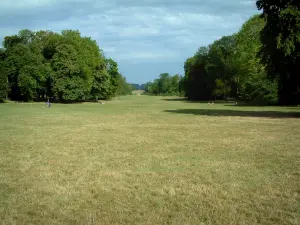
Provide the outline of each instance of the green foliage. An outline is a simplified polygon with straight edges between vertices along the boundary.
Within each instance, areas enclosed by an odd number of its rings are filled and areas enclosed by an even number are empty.
[[[225,99],[231,97],[250,102],[258,102],[266,104],[273,104],[278,102],[278,94],[281,102],[292,103],[296,103],[300,97],[300,87],[299,80],[300,76],[296,72],[296,64],[299,63],[299,48],[298,33],[300,29],[293,29],[292,25],[298,27],[298,22],[299,18],[295,8],[298,3],[293,3],[284,4],[274,9],[278,14],[273,14],[273,8],[268,8],[272,4],[266,0],[257,2],[259,6],[267,8],[271,11],[266,10],[264,16],[265,20],[258,15],[253,16],[246,22],[243,25],[238,33],[231,36],[226,36],[214,42],[207,47],[202,47],[197,51],[193,57],[187,59],[184,64],[185,74],[181,85],[187,97],[192,100],[209,100],[215,98]],[[290,9],[281,13],[280,7]],[[286,27],[281,27],[282,23],[286,23]],[[280,25],[276,25],[274,18]],[[272,19],[268,18],[273,15]]]
[[[179,84],[181,80],[181,77],[177,74],[173,76],[172,76],[167,73],[163,73],[161,74],[160,74],[159,78],[154,80],[153,82],[149,82],[144,85],[146,92],[153,95],[167,95],[171,96],[180,95]]]
[[[245,80],[245,81],[241,87],[241,95],[243,96],[243,100],[250,102],[255,102],[263,104],[273,104],[277,102],[278,101],[277,92],[277,83],[268,79],[265,73],[261,74],[250,74],[247,80]]]
[[[1,73],[1,96],[6,95],[10,86],[9,97],[14,100],[22,100],[26,101],[44,99],[47,97],[54,97],[61,101],[72,101],[92,99],[108,99],[114,96],[131,93],[131,89],[122,75],[118,71],[118,64],[111,59],[106,59],[95,41],[87,37],[81,37],[79,30],[63,30],[60,34],[49,31],[43,31],[33,32],[29,30],[22,30],[16,35],[5,37],[3,43],[4,49],[0,51]]]
[[[259,0],[256,2],[258,9],[263,11],[262,16],[266,23],[261,33],[261,41],[262,43],[260,51],[260,55],[262,62],[266,67],[269,76],[275,78],[278,82],[279,103],[284,104],[299,104],[300,94],[300,77],[298,71],[300,60],[300,2],[293,0],[276,1],[264,0]]]
[[[6,54],[4,49],[0,48],[0,101],[2,101],[7,97],[9,90],[8,80],[8,76],[6,62]]]
[[[237,72],[235,77],[238,83],[239,98],[245,101],[252,101],[264,103],[274,103],[278,100],[277,96],[278,92],[277,82],[274,80],[268,79],[267,73],[264,65],[260,62],[260,58],[257,56],[262,45],[260,38],[260,33],[263,28],[265,24],[263,19],[257,15],[252,17],[245,23],[240,30],[237,35],[237,50],[235,59],[238,66]]]
[[[111,78],[109,73],[105,70],[98,70],[93,73],[94,80],[93,82],[91,91],[92,99],[98,100],[99,99],[107,99],[111,98],[112,91]]]
[[[41,73],[40,69],[38,67],[29,65],[26,65],[20,69],[18,79],[18,87],[19,85],[21,91],[21,95],[25,96],[25,99],[30,100],[31,100],[35,97],[37,93],[35,92],[38,90],[39,86],[39,84],[42,84],[45,80],[43,79],[45,79]]]
[[[120,91],[119,80],[120,79],[119,77],[120,75],[118,69],[118,64],[112,59],[110,58],[106,60],[106,68],[110,76],[111,88],[109,96],[110,97],[116,96],[119,92]]]
[[[142,90],[143,86],[142,88],[142,85],[136,84],[131,83],[130,86],[131,84],[132,90]]]
[[[8,78],[6,69],[5,62],[0,59],[0,101],[2,101],[7,97],[9,90],[8,82]]]
[[[58,46],[52,60],[52,68],[55,73],[54,78],[54,92],[56,97],[62,100],[68,100],[66,101],[73,100],[84,99],[85,95],[88,94],[91,88],[89,79],[91,79],[82,66],[80,60],[80,58],[76,50],[72,45],[63,44]]]
[[[216,79],[220,79],[224,83],[230,83],[230,76],[232,73],[231,69],[228,65],[228,59],[232,53],[232,45],[234,45],[234,37],[223,37],[223,38],[215,42],[208,47],[202,47],[196,52],[194,56],[186,60],[184,67],[185,71],[185,75],[184,82],[183,86],[186,97],[192,100],[210,100],[215,98],[216,83]],[[223,92],[222,97],[226,97],[223,96],[224,92]]]
[[[227,96],[229,95],[231,91],[231,87],[221,79],[216,79],[216,86],[213,92],[213,95],[216,96]]]
[[[118,85],[119,89],[118,90],[117,95],[128,95],[132,94],[132,90],[133,92],[132,86],[128,83],[126,82],[126,78],[124,77],[120,74],[119,73],[117,78],[118,80]]]

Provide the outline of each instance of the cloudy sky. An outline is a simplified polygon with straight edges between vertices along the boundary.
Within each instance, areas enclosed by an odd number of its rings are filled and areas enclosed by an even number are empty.
[[[92,37],[104,51],[107,57],[111,57],[118,62],[120,71],[129,82],[142,83],[155,79],[160,73],[164,72],[184,74],[183,65],[186,58],[192,56],[200,46],[204,46],[225,35],[229,35],[238,31],[241,25],[252,15],[258,13],[255,4],[255,0],[12,0],[0,1],[0,40],[2,41],[4,36],[15,34],[21,29],[40,30],[50,30],[58,32],[64,29],[78,29],[82,35]]]

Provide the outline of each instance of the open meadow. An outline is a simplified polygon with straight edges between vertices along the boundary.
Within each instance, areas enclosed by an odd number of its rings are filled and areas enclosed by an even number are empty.
[[[132,95],[118,98],[105,104],[88,103],[66,104],[53,104],[51,108],[46,108],[45,103],[0,103],[0,225],[76,224],[181,224],[219,225],[248,224],[281,225],[285,224],[300,225],[300,107],[256,107],[222,104],[192,103],[168,97],[157,97]]]

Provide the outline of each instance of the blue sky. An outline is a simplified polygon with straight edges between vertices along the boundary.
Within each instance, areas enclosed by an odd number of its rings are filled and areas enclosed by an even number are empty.
[[[15,34],[21,29],[40,30],[50,30],[58,32],[64,29],[78,29],[83,36],[88,36],[96,40],[101,49],[103,49],[107,57],[111,57],[118,62],[120,71],[126,78],[128,82],[143,83],[156,78],[160,73],[167,72],[171,74],[184,74],[183,65],[185,60],[194,54],[199,47],[207,45],[221,37],[238,31],[243,23],[251,16],[258,13],[255,4],[255,0],[146,0],[108,0],[104,1],[98,0],[9,0],[0,2],[0,40],[2,41],[5,36]]]

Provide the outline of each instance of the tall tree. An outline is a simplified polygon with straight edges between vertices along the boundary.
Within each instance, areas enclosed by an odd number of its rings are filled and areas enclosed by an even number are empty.
[[[82,37],[78,30],[63,30],[61,34],[48,31],[43,31],[33,32],[29,30],[21,30],[18,35],[6,36],[3,43],[4,49],[0,50],[1,80],[1,88],[3,85],[3,93],[1,92],[1,96],[6,94],[8,88],[4,88],[8,81],[10,89],[9,97],[14,100],[34,100],[54,96],[64,101],[68,101],[103,98],[107,99],[122,93],[128,92],[129,88],[124,77],[118,71],[118,66],[116,62],[111,59],[106,59],[102,51],[94,40],[88,37]]]
[[[6,54],[4,49],[0,48],[0,101],[1,101],[7,97],[9,90],[8,78],[7,67],[5,64],[6,62]]]
[[[258,54],[262,45],[260,38],[260,31],[264,28],[265,24],[264,20],[258,15],[255,15],[245,22],[236,37],[236,41],[237,45],[235,57],[234,59],[237,65],[237,69],[235,78],[238,85],[238,94],[240,99],[247,101],[252,101],[264,103],[276,103],[278,100],[277,93],[277,81],[268,78],[267,73],[265,66],[261,63]]]
[[[236,52],[236,34],[231,36],[224,36],[220,39],[214,42],[209,48],[207,65],[206,66],[206,70],[208,74],[210,81],[216,81],[209,86],[213,89],[212,95],[222,97],[220,98],[226,99],[229,94],[233,97],[236,97],[236,91],[230,91],[236,87],[236,82],[234,78],[237,70],[237,66],[234,60],[234,55]]]
[[[212,93],[214,85],[214,78],[209,76],[207,69],[209,49],[208,47],[200,47],[199,49],[193,57],[189,58],[185,61],[184,68],[185,72],[184,85],[184,91],[187,98],[191,100],[203,100],[212,99]]]
[[[132,89],[133,90],[131,85],[130,84],[126,82],[126,78],[120,74],[119,73],[117,80],[118,78],[118,84],[119,88],[117,94],[118,95],[128,95],[132,93]]]
[[[180,83],[182,78],[177,74],[173,76],[172,76],[167,73],[161,73],[159,76],[159,78],[154,80],[153,82],[149,82],[143,85],[143,86],[148,93],[154,95],[163,95],[176,96],[180,95],[179,83]]]
[[[261,52],[262,62],[266,65],[269,76],[276,78],[278,82],[279,103],[284,104],[299,104],[300,98],[300,76],[298,72],[300,61],[300,1],[294,0],[258,0],[256,3],[258,9],[263,11],[262,16],[265,20],[266,23],[261,33],[261,42],[262,40]]]
[[[81,65],[79,54],[76,50],[72,45],[63,44],[57,47],[57,51],[54,55],[52,61],[52,67],[55,73],[54,78],[54,92],[57,98],[70,101],[75,100],[82,100],[91,89],[90,83],[92,83],[87,80],[91,78],[85,73],[85,72]]]
[[[116,63],[113,59],[110,58],[106,60],[106,68],[110,77],[111,88],[110,93],[110,97],[112,97],[116,95],[119,91],[120,86],[119,88],[118,84],[119,84],[118,80],[119,74],[117,61]]]

